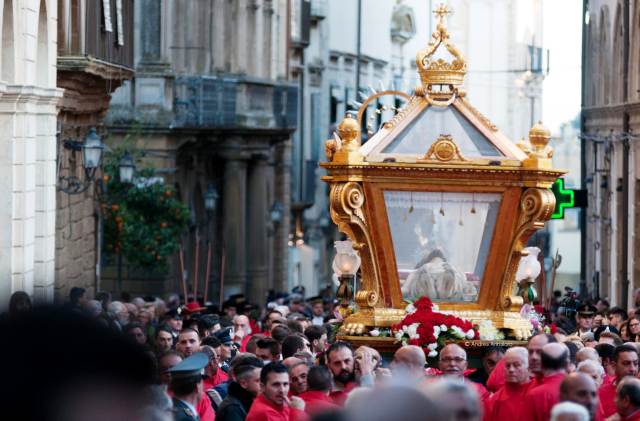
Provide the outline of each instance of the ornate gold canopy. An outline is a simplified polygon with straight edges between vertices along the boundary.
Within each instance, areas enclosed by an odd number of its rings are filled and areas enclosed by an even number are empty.
[[[551,217],[556,201],[549,188],[564,171],[551,169],[550,133],[539,124],[529,132],[529,140],[516,145],[467,101],[462,85],[466,69],[466,61],[451,41],[444,21],[449,9],[442,5],[436,11],[439,21],[428,47],[417,53],[416,61],[421,82],[405,106],[362,146],[359,123],[349,113],[340,124],[334,138],[326,142],[327,162],[320,165],[329,173],[322,179],[330,184],[330,211],[332,220],[353,242],[362,260],[360,285],[355,295],[356,311],[345,319],[342,334],[365,334],[374,327],[387,327],[403,319],[406,300],[423,292],[439,304],[440,309],[474,321],[491,320],[497,328],[508,329],[519,339],[528,336],[531,326],[520,314],[523,298],[515,295],[515,274],[527,239]],[[450,61],[435,57],[441,46],[452,56]]]

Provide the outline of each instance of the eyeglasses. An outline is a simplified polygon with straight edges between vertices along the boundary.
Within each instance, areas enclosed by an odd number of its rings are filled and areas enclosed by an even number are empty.
[[[467,360],[465,359],[467,358],[459,357],[444,357],[440,359],[441,362],[448,363],[454,362],[457,363],[461,363]]]

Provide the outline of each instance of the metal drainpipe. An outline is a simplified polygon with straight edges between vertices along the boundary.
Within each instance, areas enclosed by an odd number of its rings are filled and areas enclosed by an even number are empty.
[[[582,5],[582,32],[581,81],[581,109],[584,109],[586,105],[586,97],[585,93],[586,85],[586,48],[587,28],[585,17],[588,12],[588,0],[583,0]],[[580,250],[581,254],[580,271],[580,280],[586,280],[586,252],[587,236],[586,215],[589,209],[581,209],[580,214],[580,225],[581,239]],[[587,170],[586,159],[586,140],[582,139],[580,142],[581,168],[581,189],[586,188],[586,174]],[[580,133],[584,135],[585,129],[585,121],[583,113],[580,114]],[[592,284],[594,297],[599,296],[599,292],[596,288],[595,282]],[[595,187],[595,174],[591,185]]]
[[[357,31],[356,55],[356,78],[355,97],[356,101],[359,101],[358,94],[360,87],[361,60],[361,29],[362,13],[361,0],[358,0],[357,3]]]
[[[629,291],[629,275],[628,271],[629,253],[628,240],[629,242],[629,229],[628,225],[629,213],[629,158],[630,144],[628,138],[623,138],[623,174],[622,223],[622,261],[621,276],[622,282],[621,299],[621,303],[625,309],[628,307]],[[629,0],[625,0],[624,7],[623,58],[623,103],[626,104],[628,99],[628,85],[629,47]],[[626,109],[623,115],[623,135],[629,132],[629,114]]]

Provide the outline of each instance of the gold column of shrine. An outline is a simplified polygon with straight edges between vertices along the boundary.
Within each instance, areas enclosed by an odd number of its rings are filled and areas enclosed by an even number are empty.
[[[515,294],[517,268],[527,241],[534,232],[542,228],[554,210],[555,199],[549,187],[565,172],[551,168],[550,132],[539,124],[530,129],[528,140],[515,144],[468,102],[462,86],[467,67],[465,59],[451,42],[445,22],[448,8],[441,6],[435,11],[439,22],[427,47],[417,53],[416,61],[420,82],[404,107],[362,146],[360,132],[362,111],[356,119],[349,113],[339,125],[337,134],[326,142],[327,162],[320,164],[329,174],[322,179],[330,185],[330,215],[337,228],[350,238],[362,261],[359,287],[354,299],[356,310],[345,318],[340,335],[367,335],[372,328],[388,327],[402,320],[408,300],[427,295],[445,312],[477,322],[490,319],[497,328],[506,330],[517,339],[529,337],[531,324],[519,314],[524,300]],[[451,56],[450,60],[434,57],[440,51]]]

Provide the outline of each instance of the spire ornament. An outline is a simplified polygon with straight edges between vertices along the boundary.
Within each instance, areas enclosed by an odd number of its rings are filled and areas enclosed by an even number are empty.
[[[450,35],[446,25],[446,16],[452,13],[446,5],[440,4],[434,12],[438,20],[436,28],[432,35],[432,39],[426,48],[417,52],[416,61],[421,83],[417,93],[426,97],[432,105],[446,106],[452,103],[457,96],[464,96],[460,88],[463,83],[467,68],[466,61],[455,45],[450,42]],[[435,53],[442,44],[454,58],[449,62],[442,58],[434,58]]]

